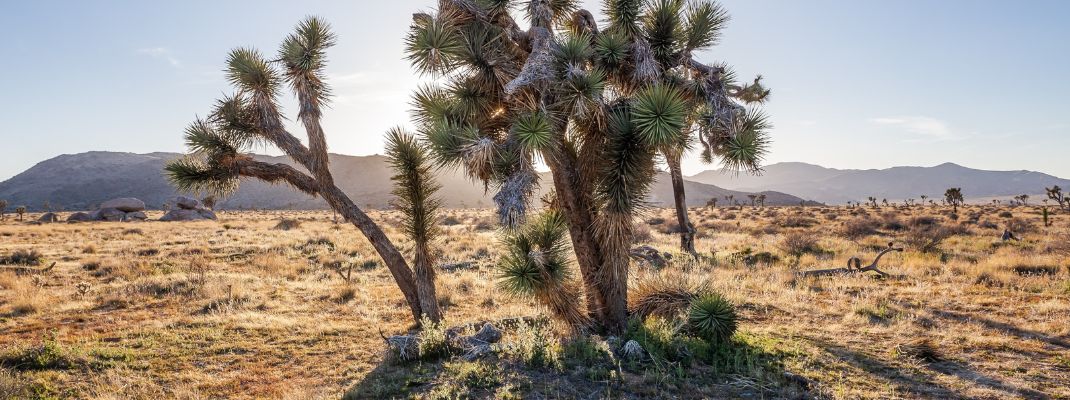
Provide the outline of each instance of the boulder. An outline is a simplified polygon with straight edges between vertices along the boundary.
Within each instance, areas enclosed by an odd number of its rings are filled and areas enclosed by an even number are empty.
[[[143,221],[147,220],[147,216],[144,212],[138,211],[130,212],[126,213],[125,218],[126,221]]]
[[[59,222],[59,216],[52,212],[47,212],[39,217],[38,222],[46,223],[50,223]]]
[[[115,208],[102,208],[98,210],[91,214],[92,220],[99,221],[107,221],[116,222],[123,221],[126,215],[126,213],[122,211]]]
[[[172,199],[172,203],[181,209],[191,210],[201,208],[202,206],[201,202],[197,199],[185,196],[178,196]]]
[[[76,212],[67,217],[67,222],[81,222],[92,221],[93,217],[89,214],[84,212]]]
[[[208,219],[196,210],[176,209],[168,212],[162,217],[161,216],[160,221],[195,221]]]
[[[196,210],[200,215],[206,219],[214,220],[218,220],[216,214],[211,210],[206,208],[201,208],[196,209]]]
[[[119,198],[111,200],[105,202],[100,205],[101,210],[110,208],[125,212],[145,211],[146,207],[144,202],[135,198]]]

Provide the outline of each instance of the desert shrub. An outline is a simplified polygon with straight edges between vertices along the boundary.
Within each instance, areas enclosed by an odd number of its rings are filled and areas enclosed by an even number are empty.
[[[984,220],[979,222],[978,225],[980,228],[987,229],[997,229],[999,228],[998,224],[995,223],[987,219]]]
[[[629,314],[641,319],[656,316],[668,319],[677,317],[698,297],[709,290],[707,282],[695,282],[681,277],[663,274],[641,280],[629,292]]]
[[[441,323],[436,323],[425,317],[421,321],[421,329],[418,335],[419,350],[418,348],[419,359],[430,360],[448,356],[451,352],[446,329]]]
[[[1013,271],[1020,276],[1049,276],[1057,274],[1060,268],[1056,265],[1046,264],[1033,264],[1019,263],[1012,266]]]
[[[893,231],[900,231],[906,229],[906,225],[900,220],[897,214],[890,212],[882,214],[881,219],[881,227],[886,230]]]
[[[1006,228],[1012,232],[1019,234],[1032,232],[1036,231],[1035,225],[1031,222],[1025,219],[1021,218],[1010,218],[1006,223]]]
[[[299,228],[301,224],[298,220],[292,219],[283,219],[275,225],[273,229],[286,231],[295,229]]]
[[[449,215],[443,218],[442,217],[440,224],[444,226],[452,226],[459,225],[463,222],[460,219],[455,216],[451,215]]]
[[[844,223],[841,229],[841,235],[848,239],[855,240],[863,238],[877,233],[877,228],[881,224],[877,221],[868,217],[856,217]]]
[[[521,323],[515,333],[515,342],[508,348],[508,352],[529,367],[553,367],[559,365],[561,346],[555,339],[549,324],[536,322],[534,323]]]
[[[943,241],[961,231],[952,227],[940,225],[913,225],[910,229],[903,237],[903,241],[910,247],[921,252],[933,252],[937,250],[939,246]]]
[[[0,265],[36,266],[42,264],[43,255],[35,250],[17,250],[8,256],[0,257]]]
[[[893,349],[893,354],[898,357],[903,357],[916,360],[928,362],[937,362],[942,360],[943,358],[938,349],[938,346],[934,345],[928,338],[916,338],[897,344]]]
[[[651,230],[648,225],[640,224],[635,224],[633,230],[633,244],[647,243],[653,241],[653,235]]]
[[[816,236],[810,233],[802,231],[792,231],[785,234],[779,243],[779,248],[788,254],[795,257],[799,257],[805,254],[810,253],[819,254],[824,252],[818,244],[818,240]]]
[[[980,285],[988,287],[1002,287],[1004,284],[1002,280],[990,273],[986,272],[982,272],[975,278],[974,283],[976,285]]]
[[[752,266],[760,264],[771,265],[780,261],[779,257],[769,252],[764,251],[760,252],[754,252],[754,250],[749,247],[730,254],[729,259],[734,262],[740,262],[748,266]]]
[[[486,231],[490,231],[496,229],[496,223],[486,218],[480,218],[473,226],[473,230],[481,232]]]
[[[1002,218],[1008,218],[1008,219],[1013,217],[1013,213],[1012,213],[1009,211],[1003,211],[999,213],[998,216]]]
[[[652,226],[657,225],[662,225],[666,223],[666,219],[663,217],[652,217],[646,221],[647,224]]]

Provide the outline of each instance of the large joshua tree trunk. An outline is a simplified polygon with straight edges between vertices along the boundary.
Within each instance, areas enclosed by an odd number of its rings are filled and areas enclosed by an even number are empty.
[[[698,255],[695,249],[694,241],[697,230],[689,219],[686,201],[684,183],[681,167],[681,156],[679,152],[673,151],[666,151],[665,156],[668,165],[672,183],[675,207],[680,234],[680,242],[681,250],[687,252],[697,259]]]

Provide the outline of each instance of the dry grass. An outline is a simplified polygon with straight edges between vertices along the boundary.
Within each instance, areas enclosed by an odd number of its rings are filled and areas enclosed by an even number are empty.
[[[1070,303],[1070,244],[1070,216],[1057,213],[1052,227],[1044,227],[1035,209],[967,206],[952,221],[941,208],[709,208],[692,210],[702,260],[693,263],[678,253],[662,272],[633,267],[635,282],[660,274],[695,282],[707,281],[740,307],[740,339],[771,361],[767,369],[747,369],[725,376],[697,370],[694,383],[634,372],[599,371],[569,364],[554,368],[486,363],[395,365],[387,359],[379,332],[396,333],[411,329],[410,317],[391,278],[365,239],[350,225],[333,223],[331,212],[222,212],[220,222],[32,224],[10,220],[0,223],[0,256],[36,250],[55,270],[39,276],[0,272],[0,340],[5,349],[31,349],[48,342],[85,362],[69,368],[0,365],[0,398],[40,394],[80,398],[339,398],[344,392],[355,398],[420,396],[533,397],[705,397],[778,396],[784,386],[799,386],[814,396],[834,398],[1070,398]],[[437,274],[448,325],[544,313],[535,303],[498,292],[494,265],[498,250],[490,210],[451,210],[442,243],[442,262],[471,264]],[[893,277],[795,278],[794,270],[839,267],[852,255],[868,261],[889,242],[907,245],[907,251],[886,256],[880,266]],[[675,252],[672,210],[656,210],[645,218],[637,243]],[[525,331],[516,339],[524,360],[536,360],[538,346],[583,359],[583,348],[549,346],[541,332]],[[401,216],[390,212],[370,213],[404,249],[408,244],[394,229]],[[747,250],[778,256],[773,262],[745,263],[731,256]],[[1021,229],[1021,242],[999,242],[999,236],[1007,225]],[[280,221],[288,221],[288,229],[275,229]]]

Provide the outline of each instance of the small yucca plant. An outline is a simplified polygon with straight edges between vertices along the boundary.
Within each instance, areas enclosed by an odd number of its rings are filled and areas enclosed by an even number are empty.
[[[567,228],[562,215],[552,210],[531,219],[528,223],[507,235],[504,241],[506,252],[499,265],[501,273],[501,286],[507,291],[515,295],[533,297],[549,309],[555,317],[577,330],[586,329],[590,323],[589,317],[582,312],[581,290],[573,278],[569,265]]]
[[[713,292],[708,292],[694,300],[691,304],[688,317],[688,326],[695,334],[712,343],[725,343],[732,337],[737,328],[738,318],[733,305],[719,293]]]

